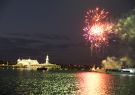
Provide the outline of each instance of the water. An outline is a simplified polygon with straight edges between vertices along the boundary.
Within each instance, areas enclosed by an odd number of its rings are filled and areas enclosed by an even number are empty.
[[[135,95],[135,76],[133,75],[128,75],[122,74],[116,75],[112,75],[100,73],[86,72],[80,72],[82,73],[78,73],[77,75],[79,83],[78,88],[79,86],[78,95]]]
[[[0,95],[135,95],[135,76],[133,75],[112,75],[99,73],[87,72],[52,72],[32,71],[23,71],[8,69],[0,69]]]

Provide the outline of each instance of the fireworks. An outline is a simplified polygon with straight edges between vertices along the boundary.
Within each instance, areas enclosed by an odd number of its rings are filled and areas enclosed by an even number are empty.
[[[91,46],[91,52],[94,49],[100,49],[100,48],[108,45],[108,37],[111,32],[112,32],[112,28],[113,24],[112,23],[107,21],[108,12],[104,11],[106,10],[101,10],[98,8],[94,9],[96,10],[90,10],[86,13],[85,20],[85,26],[83,30],[84,30],[84,34],[83,35],[85,38],[91,45],[90,48]]]

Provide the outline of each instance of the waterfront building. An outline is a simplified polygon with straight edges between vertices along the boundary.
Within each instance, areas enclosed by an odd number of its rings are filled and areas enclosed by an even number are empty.
[[[20,59],[20,57],[17,61],[17,65],[19,66],[23,66],[27,67],[31,66],[35,66],[39,65],[37,66],[41,65],[39,66],[44,65],[48,65],[46,64],[50,65],[51,63],[49,61],[49,57],[47,53],[46,57],[45,62],[41,64],[38,64],[40,63],[36,60],[30,59],[31,58],[27,59]]]
[[[51,64],[49,61],[49,57],[50,56],[46,55],[46,58],[44,63],[43,63],[38,64],[40,63],[36,60],[33,60],[29,58],[30,59],[20,59],[20,57],[17,61],[17,64],[13,67],[20,68],[18,69],[22,68],[31,69],[29,70],[34,69],[51,69],[56,68],[54,69],[59,68],[60,68],[60,66],[55,64]]]
[[[26,67],[39,65],[39,62],[37,60],[33,60],[29,58],[30,59],[20,59],[20,57],[17,61],[17,65],[21,66],[25,66]]]

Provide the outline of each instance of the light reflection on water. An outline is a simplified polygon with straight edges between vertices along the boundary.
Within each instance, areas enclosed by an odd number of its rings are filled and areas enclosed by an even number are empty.
[[[132,84],[135,83],[135,78],[134,76],[130,77],[132,76],[124,76],[123,78],[123,75],[112,75],[99,73],[91,72],[79,72],[81,73],[77,73],[77,76],[79,84],[78,85],[78,89],[79,89],[77,93],[79,94],[77,95],[135,95],[135,91],[133,90],[135,86]]]
[[[105,80],[105,76],[107,79],[106,75],[97,73],[93,73],[87,72],[88,73],[84,72],[86,73],[78,73],[78,79],[80,84],[79,88],[80,90],[78,92],[79,95],[108,95],[109,94],[108,90],[109,92],[109,88],[107,84],[107,80]]]
[[[23,71],[13,70],[7,69],[9,70],[0,70],[0,95],[135,95],[135,76],[133,75],[112,75],[99,73],[89,72],[78,72],[80,73],[72,72],[62,72],[64,71],[56,72],[48,72],[28,71]]]

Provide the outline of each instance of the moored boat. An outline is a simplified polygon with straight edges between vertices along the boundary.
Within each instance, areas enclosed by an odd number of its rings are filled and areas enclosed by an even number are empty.
[[[131,68],[129,68],[127,69],[114,70],[106,70],[106,73],[111,74],[134,74],[135,76],[135,69]]]
[[[46,70],[47,72],[47,68],[37,68],[37,70]]]

